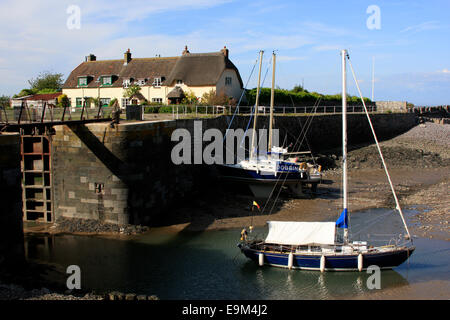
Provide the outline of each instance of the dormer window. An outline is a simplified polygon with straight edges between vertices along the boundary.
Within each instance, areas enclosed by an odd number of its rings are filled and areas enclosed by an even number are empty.
[[[162,82],[161,79],[161,77],[156,77],[153,82],[152,85],[156,87],[160,87]]]
[[[146,85],[145,84],[147,79],[139,79],[134,83],[140,86]]]
[[[177,81],[176,79],[176,84],[178,85],[182,85],[183,84],[183,80],[178,79]]]
[[[84,77],[79,77],[78,80],[78,86],[87,86],[88,82],[88,77],[86,76]]]
[[[101,80],[101,84],[104,85],[111,85],[112,83],[112,76],[102,76]]]
[[[124,88],[128,88],[129,87],[131,83],[131,79],[124,79],[123,82],[123,86]]]

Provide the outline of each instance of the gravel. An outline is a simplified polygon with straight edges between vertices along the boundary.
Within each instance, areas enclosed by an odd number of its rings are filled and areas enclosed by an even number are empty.
[[[76,232],[99,233],[116,233],[128,235],[135,234],[139,234],[148,231],[148,227],[139,225],[128,225],[120,226],[115,224],[107,223],[103,223],[99,221],[90,219],[69,218],[61,217],[56,220],[55,226],[55,232],[67,232],[72,233]]]
[[[405,133],[394,138],[380,143],[383,156],[389,168],[394,167],[402,167],[406,166],[418,168],[434,168],[450,166],[450,124],[438,124],[427,122],[425,124],[421,124],[414,127]],[[382,163],[375,144],[368,146],[353,150],[348,152],[348,169],[371,168],[382,168]],[[328,173],[339,173],[342,159],[341,155],[331,155],[320,159],[320,163]]]
[[[407,139],[411,139],[417,142],[423,142],[423,140],[431,142],[437,145],[441,145],[446,147],[450,147],[450,125],[446,124],[437,124],[435,123],[428,122],[416,126],[407,132],[395,138],[397,140]]]
[[[123,293],[115,291],[113,292],[101,295],[92,293],[76,293],[69,290],[64,293],[51,292],[49,289],[45,288],[26,290],[22,286],[14,284],[8,284],[0,283],[0,300],[127,300],[129,301],[160,300],[156,295],[137,295],[133,293]]]

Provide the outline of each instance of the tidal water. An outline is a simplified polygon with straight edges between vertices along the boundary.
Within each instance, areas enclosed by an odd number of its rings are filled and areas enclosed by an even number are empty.
[[[244,257],[237,247],[240,235],[240,229],[218,231],[188,232],[174,233],[159,229],[153,229],[133,240],[118,240],[92,236],[58,235],[46,237],[40,236],[29,236],[25,238],[28,258],[58,265],[65,269],[68,265],[78,265],[81,269],[82,289],[99,292],[109,292],[115,290],[140,294],[156,295],[162,299],[331,299],[370,294],[373,290],[367,289],[367,280],[370,275],[365,272],[326,272],[290,270],[265,266],[261,267]],[[450,243],[446,241],[418,238],[414,238],[416,250],[409,260],[393,270],[381,271],[381,290],[409,285],[413,283],[436,280],[450,280]],[[372,244],[378,245],[389,242],[389,238],[398,238],[398,233],[403,232],[401,221],[397,214],[383,209],[375,209],[353,214],[350,221],[353,240],[367,240]],[[262,236],[267,231],[263,228],[257,228],[253,233]],[[406,213],[411,216],[415,211],[410,211]]]

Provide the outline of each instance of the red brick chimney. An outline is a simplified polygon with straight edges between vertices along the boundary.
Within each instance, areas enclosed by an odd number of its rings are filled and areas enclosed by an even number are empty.
[[[129,48],[124,54],[124,65],[127,65],[131,60],[131,53]]]

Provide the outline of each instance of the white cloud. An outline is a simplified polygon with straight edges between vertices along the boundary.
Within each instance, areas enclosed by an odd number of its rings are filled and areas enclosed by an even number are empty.
[[[434,30],[442,28],[439,22],[440,21],[429,21],[419,24],[410,26],[405,28],[400,31],[400,33],[410,32],[415,33],[423,31]]]
[[[281,55],[276,57],[277,61],[296,61],[308,59],[306,57],[302,56],[283,56]]]
[[[339,51],[345,48],[345,46],[341,45],[335,45],[331,44],[329,45],[322,45],[314,46],[313,49],[315,51],[320,51],[318,52],[327,51]]]

